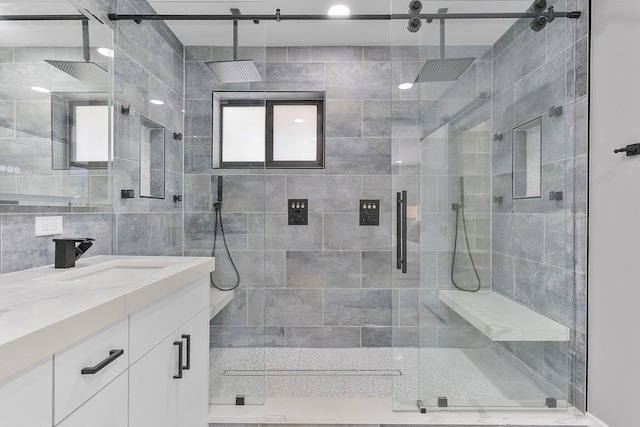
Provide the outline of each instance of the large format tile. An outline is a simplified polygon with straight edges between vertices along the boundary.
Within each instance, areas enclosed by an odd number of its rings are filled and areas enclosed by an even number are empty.
[[[391,68],[390,63],[384,62],[337,62],[335,63],[327,63],[325,67],[326,80],[327,99],[390,99],[390,86]]]
[[[288,175],[286,178],[286,199],[308,199],[308,209],[312,212],[354,212],[358,211],[361,191],[361,178],[358,176],[322,176]],[[284,184],[280,186],[284,189]]]
[[[324,293],[324,324],[328,326],[391,326],[392,322],[391,308],[392,306],[392,297],[391,290],[373,289],[327,289]]]
[[[324,250],[389,250],[391,247],[391,214],[380,214],[380,226],[357,226],[359,219],[359,214],[346,214],[336,213],[334,214],[325,214],[324,235]]]
[[[361,287],[361,278],[360,253],[355,251],[288,251],[286,255],[286,282],[287,288],[311,288],[315,289],[330,288],[350,288]]]
[[[325,141],[325,154],[326,164],[325,173],[333,175],[389,175],[391,171],[391,140],[388,138],[327,138]]]
[[[309,225],[288,225],[288,221],[287,214],[268,214],[264,215],[265,226],[264,241],[264,250],[322,250],[323,214],[310,213],[308,217]]]
[[[316,289],[269,289],[265,291],[265,324],[271,326],[322,326],[323,322],[323,297],[322,290]]]
[[[286,327],[286,339],[288,347],[325,348],[347,348],[358,347],[360,344],[360,328],[354,327]]]

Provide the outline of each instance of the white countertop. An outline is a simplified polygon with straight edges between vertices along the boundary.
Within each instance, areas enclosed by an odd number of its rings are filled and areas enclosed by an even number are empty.
[[[53,265],[0,275],[0,367],[0,377],[1,381],[64,348],[150,305],[156,301],[207,275],[216,268],[214,259],[206,257],[143,257],[121,256],[96,256],[78,260],[74,269],[55,269]],[[131,260],[132,265],[148,268],[148,273],[130,280],[116,281],[103,278],[92,280],[89,275],[102,263],[127,262],[121,260]],[[70,277],[87,271],[87,276],[74,279]]]
[[[439,299],[455,311],[466,320],[494,341],[568,341],[570,337],[569,328],[508,298],[490,291],[467,292],[456,290],[439,290]]]

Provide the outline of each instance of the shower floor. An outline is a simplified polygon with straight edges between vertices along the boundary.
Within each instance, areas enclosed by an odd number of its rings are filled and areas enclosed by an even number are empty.
[[[478,406],[489,398],[495,402],[544,401],[547,394],[530,379],[509,364],[490,348],[468,349],[362,348],[346,349],[277,348],[256,349],[239,348],[211,348],[209,423],[274,424],[426,424],[447,425],[561,425],[588,426],[588,422],[580,412],[572,408],[565,410],[533,410],[522,407],[515,411],[472,410],[468,407],[443,411],[431,407],[425,415],[418,412],[415,400],[419,388],[422,400],[436,402],[438,396],[448,396],[451,407],[456,401]],[[236,395],[245,395],[246,406],[234,406]],[[422,367],[418,378],[418,362]]]
[[[429,406],[437,406],[438,397],[447,396],[450,406],[487,406],[486,402],[509,402],[538,401],[543,403],[549,395],[522,373],[507,363],[491,348],[464,349],[448,348],[355,348],[343,349],[275,348],[256,349],[244,348],[212,348],[210,352],[210,403],[235,403],[235,395],[244,395],[247,403],[259,403],[264,397],[287,398],[389,398],[393,395],[397,403],[415,409],[415,396],[419,396]]]

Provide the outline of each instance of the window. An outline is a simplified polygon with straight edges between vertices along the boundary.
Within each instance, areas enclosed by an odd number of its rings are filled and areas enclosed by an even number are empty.
[[[324,139],[323,135],[324,113],[323,99],[289,99],[296,95],[279,93],[269,94],[268,99],[258,101],[246,99],[251,97],[246,93],[237,93],[229,99],[228,94],[219,96],[217,107],[214,94],[214,135],[219,134],[219,141],[214,140],[214,167],[231,168],[322,168],[324,163]],[[215,117],[219,117],[219,133],[215,128]],[[288,99],[275,99],[278,95]],[[245,99],[239,99],[243,94]]]

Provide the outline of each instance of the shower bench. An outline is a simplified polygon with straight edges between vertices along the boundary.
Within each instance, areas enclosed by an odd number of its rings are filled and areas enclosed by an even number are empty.
[[[497,341],[568,341],[570,336],[569,328],[525,306],[492,291],[467,292],[456,290],[439,290],[439,296],[440,300],[492,340]]]

